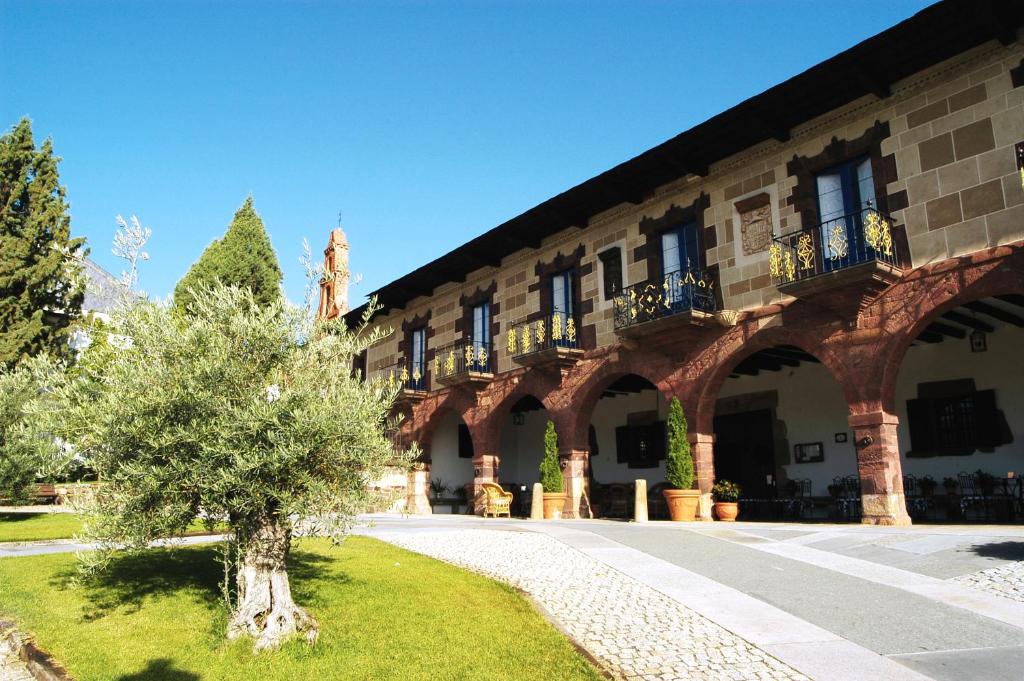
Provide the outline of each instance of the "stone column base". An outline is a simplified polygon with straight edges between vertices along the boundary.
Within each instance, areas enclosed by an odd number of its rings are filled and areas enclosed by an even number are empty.
[[[903,494],[862,494],[861,500],[862,506],[862,524],[896,526],[908,526],[912,525],[911,519],[907,513],[905,499]]]
[[[432,511],[427,494],[429,471],[415,470],[410,472],[408,478],[406,504],[406,512],[415,515],[431,515]]]

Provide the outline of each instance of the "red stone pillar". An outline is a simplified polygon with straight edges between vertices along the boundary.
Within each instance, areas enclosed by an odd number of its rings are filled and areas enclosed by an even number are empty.
[[[903,487],[902,472],[897,435],[898,416],[884,411],[874,411],[849,416],[849,423],[853,431],[861,488],[862,522],[866,524],[906,526],[912,523],[907,512]]]
[[[688,437],[691,447],[691,455],[693,459],[697,485],[701,492],[701,496],[698,511],[698,520],[712,521],[712,508],[711,489],[715,480],[713,448],[715,438],[713,434],[689,432]]]
[[[483,515],[485,505],[483,487],[483,483],[499,482],[499,474],[500,456],[493,453],[475,453],[472,461],[474,470],[473,491],[473,506],[475,515]]]
[[[566,504],[563,510],[563,518],[588,518],[592,517],[590,510],[588,477],[589,457],[589,449],[571,449],[560,453],[560,461],[563,467],[563,474],[567,496]]]

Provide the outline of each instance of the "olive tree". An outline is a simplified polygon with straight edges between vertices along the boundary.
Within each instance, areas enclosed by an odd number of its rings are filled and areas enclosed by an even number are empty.
[[[181,533],[197,515],[230,525],[236,596],[228,622],[227,637],[253,636],[256,650],[277,646],[289,635],[302,632],[312,643],[319,629],[315,618],[292,600],[286,565],[293,538],[311,528],[340,540],[368,498],[366,484],[411,455],[396,453],[384,430],[395,392],[383,384],[362,381],[351,373],[352,357],[381,338],[382,331],[366,332],[367,324],[350,331],[340,321],[311,323],[306,312],[280,301],[259,305],[251,291],[218,285],[192,292],[194,299],[187,312],[167,304],[142,301],[114,315],[109,342],[88,350],[71,376],[57,389],[62,407],[58,425],[61,436],[84,451],[104,482],[85,532],[102,545],[93,567],[100,569],[114,551],[144,548],[152,540]]]

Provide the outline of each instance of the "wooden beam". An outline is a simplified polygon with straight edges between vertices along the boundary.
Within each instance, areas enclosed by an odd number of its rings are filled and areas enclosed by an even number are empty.
[[[861,62],[854,63],[854,71],[859,82],[866,87],[868,91],[875,95],[880,99],[886,99],[891,95],[891,91],[889,83],[872,69]]]
[[[801,360],[784,354],[778,354],[771,349],[767,349],[761,351],[757,354],[768,359],[772,362],[791,367],[799,367],[801,363]]]
[[[964,306],[973,311],[1013,325],[1019,327],[1024,327],[1024,318],[1013,313],[991,305],[981,301],[973,301]]]
[[[1024,295],[1018,294],[1008,294],[1006,295],[1000,295],[994,296],[998,299],[1003,301],[1020,307],[1024,307]]]
[[[941,343],[945,337],[943,335],[936,333],[930,332],[926,330],[917,336],[917,340],[920,340],[926,343]]]
[[[967,315],[953,311],[942,314],[943,318],[969,327],[982,332],[990,333],[994,331],[995,327],[988,323]]]
[[[966,338],[966,332],[964,329],[939,322],[934,322],[926,327],[927,331],[961,339]]]
[[[776,357],[792,359],[801,362],[820,363],[820,360],[810,354],[798,349],[791,349],[780,347],[771,347],[760,352]]]

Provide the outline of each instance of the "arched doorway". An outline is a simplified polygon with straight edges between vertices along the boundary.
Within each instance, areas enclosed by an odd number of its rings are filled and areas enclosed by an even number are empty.
[[[474,475],[473,458],[474,454],[473,441],[469,429],[457,411],[447,409],[435,429],[429,442],[430,474],[428,496],[434,513],[457,513],[465,511],[472,494]]]
[[[655,384],[637,374],[626,374],[613,380],[604,387],[594,406],[589,423],[589,484],[591,505],[599,516],[624,518],[631,517],[633,512],[633,486],[638,478],[647,481],[653,506],[650,510],[651,517],[661,517],[660,491],[665,479],[666,431],[667,402]]]
[[[849,425],[849,408],[842,386],[816,356],[792,344],[766,346],[737,360],[720,387],[714,406],[714,467],[716,480],[728,480],[741,486],[741,511],[745,519],[820,518],[860,520],[858,459]]]
[[[1024,295],[1009,293],[954,301],[933,313],[916,328],[916,334],[900,360],[894,388],[894,410],[899,419],[898,438],[908,510],[916,520],[988,522],[1020,521],[1021,477],[1024,473],[1024,365],[1019,356],[1024,342]]]
[[[544,454],[544,435],[549,416],[548,410],[540,399],[532,394],[525,394],[513,403],[503,421],[500,437],[500,469],[498,478],[503,488],[513,493],[513,514],[528,515],[530,510],[529,502],[532,495],[532,484],[539,481],[539,467]]]

